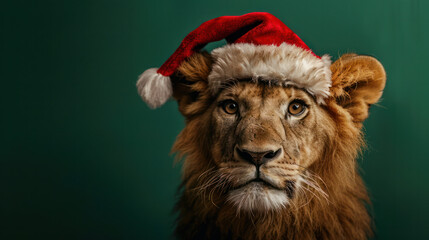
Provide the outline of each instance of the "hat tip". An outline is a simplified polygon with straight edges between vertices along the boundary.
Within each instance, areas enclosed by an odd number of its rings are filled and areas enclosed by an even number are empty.
[[[163,105],[173,94],[173,90],[171,80],[169,76],[165,76],[157,72],[159,68],[150,68],[143,72],[139,77],[136,85],[138,90],[138,92],[144,102],[146,102],[149,107],[153,109],[157,108]]]

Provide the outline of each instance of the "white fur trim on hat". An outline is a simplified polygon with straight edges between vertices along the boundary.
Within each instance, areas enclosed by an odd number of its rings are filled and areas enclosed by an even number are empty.
[[[324,103],[324,99],[330,95],[329,89],[331,86],[330,56],[325,55],[320,59],[314,55],[309,51],[296,46],[284,43],[278,46],[274,45],[257,45],[246,43],[237,43],[231,44],[215,49],[211,53],[214,59],[212,70],[208,78],[211,90],[215,93],[227,82],[232,80],[250,78],[255,81],[267,81],[271,83],[286,86],[294,86],[305,89],[314,96],[319,104]]]
[[[138,89],[138,92],[142,99],[147,103],[149,107],[154,108],[160,107],[162,105],[171,97],[173,92],[172,85],[170,78],[161,74],[157,72],[158,68],[150,68],[144,72],[140,75],[136,85]]]

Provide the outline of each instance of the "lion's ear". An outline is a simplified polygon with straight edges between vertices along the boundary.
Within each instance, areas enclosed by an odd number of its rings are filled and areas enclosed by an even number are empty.
[[[339,104],[349,112],[353,118],[353,121],[359,123],[365,120],[368,116],[369,107],[378,101],[382,95],[383,90],[385,86],[386,78],[385,70],[379,61],[370,56],[366,56],[353,54],[345,54],[331,65],[332,77],[332,86],[330,90],[331,94]]]
[[[208,75],[210,74],[212,63],[212,58],[210,54],[206,52],[198,52],[189,57],[187,60],[183,62],[172,77],[173,89],[173,97],[178,101],[179,110],[184,116],[188,117],[197,113],[202,110],[207,102],[206,100],[211,96],[208,87]]]

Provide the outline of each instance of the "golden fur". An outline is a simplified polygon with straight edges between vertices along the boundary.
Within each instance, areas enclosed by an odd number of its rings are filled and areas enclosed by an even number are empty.
[[[268,86],[257,82],[236,81],[215,96],[209,92],[207,79],[213,62],[209,53],[197,53],[184,62],[173,77],[174,97],[178,100],[179,109],[186,119],[186,126],[178,137],[173,149],[180,158],[184,157],[181,196],[176,208],[179,214],[175,234],[180,239],[366,239],[372,235],[372,223],[366,207],[370,202],[355,160],[363,144],[361,128],[363,120],[367,118],[370,105],[376,103],[381,96],[385,81],[384,69],[378,61],[371,57],[346,54],[331,66],[332,78],[331,97],[326,100],[326,105],[319,105],[312,96],[302,89],[291,87]],[[266,146],[284,149],[279,159],[261,166],[260,171],[268,176],[278,189],[288,190],[287,182],[294,182],[296,190],[283,206],[264,209],[258,208],[257,204],[249,209],[242,209],[228,198],[251,168],[234,155],[234,145],[255,148]],[[281,107],[297,98],[307,102],[308,108],[303,116],[278,118]],[[233,97],[241,107],[240,118],[224,114],[218,102]],[[277,191],[264,186],[262,192]]]

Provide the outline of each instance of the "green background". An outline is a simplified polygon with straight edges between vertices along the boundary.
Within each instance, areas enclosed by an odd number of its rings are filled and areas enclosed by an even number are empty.
[[[373,107],[364,128],[369,147],[361,159],[362,173],[372,197],[378,239],[429,239],[429,143],[428,139],[429,103],[428,97],[429,85],[429,1],[317,1],[256,1],[252,0],[232,1],[186,1],[159,0],[155,1],[13,1],[0,3],[1,33],[1,82],[0,221],[0,239],[170,239],[175,216],[172,212],[180,179],[180,164],[174,166],[170,148],[185,123],[174,102],[170,101],[160,109],[151,110],[140,100],[135,87],[137,76],[147,68],[160,66],[174,51],[184,37],[204,21],[223,15],[239,15],[254,11],[267,11],[277,16],[291,28],[319,55],[328,53],[336,60],[341,53],[352,52],[373,55],[383,63],[387,72],[387,84],[381,103]],[[211,49],[223,43],[214,43],[207,47]]]

